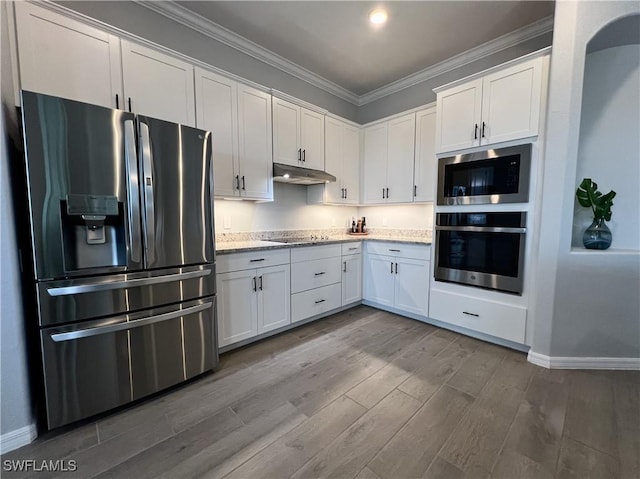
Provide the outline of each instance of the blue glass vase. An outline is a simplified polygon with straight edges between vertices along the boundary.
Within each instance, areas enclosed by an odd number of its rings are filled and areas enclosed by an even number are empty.
[[[592,223],[585,231],[583,235],[583,243],[586,249],[593,249],[604,250],[610,247],[612,240],[612,234],[605,222],[604,218],[594,218]]]

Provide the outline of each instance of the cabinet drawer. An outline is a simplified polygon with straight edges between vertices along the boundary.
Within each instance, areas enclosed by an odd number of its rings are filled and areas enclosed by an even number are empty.
[[[341,250],[342,255],[349,255],[361,253],[362,247],[362,242],[351,242],[349,243],[343,243],[341,246]]]
[[[341,244],[330,244],[332,245],[309,246],[299,247],[291,249],[291,262],[293,263],[341,256]]]
[[[429,316],[434,319],[519,343],[525,343],[525,327],[527,311],[525,307],[489,301],[433,289],[431,293],[429,309]]]
[[[341,306],[341,283],[337,283],[326,286],[294,294],[291,295],[291,311],[292,323],[335,309]]]
[[[323,286],[339,282],[341,281],[341,257],[328,258],[291,264],[292,293],[296,293]]]
[[[367,245],[367,251],[370,253],[391,256],[398,258],[404,258],[426,260],[427,262],[430,258],[430,245],[419,245],[402,243],[382,242],[369,242]]]
[[[225,255],[218,255],[216,259],[216,273],[225,273],[233,271],[238,271],[256,268],[286,264],[290,262],[290,248],[284,248],[282,249],[229,254]]]

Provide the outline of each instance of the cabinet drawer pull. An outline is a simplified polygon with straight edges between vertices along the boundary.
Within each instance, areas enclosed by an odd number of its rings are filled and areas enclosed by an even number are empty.
[[[401,252],[401,250],[399,249],[389,249],[390,252]]]
[[[319,304],[320,303],[325,302],[325,299],[323,299],[321,300],[315,301],[315,304]]]
[[[347,249],[350,251],[359,249],[356,247],[351,247]]]
[[[467,312],[465,311],[463,311],[463,314],[475,317],[479,317],[479,314]]]
[[[314,276],[320,276],[325,274],[325,272],[318,272],[320,273],[315,273]]]
[[[260,262],[266,260],[263,258],[259,258],[261,259],[251,259],[250,261],[251,263],[256,262]]]

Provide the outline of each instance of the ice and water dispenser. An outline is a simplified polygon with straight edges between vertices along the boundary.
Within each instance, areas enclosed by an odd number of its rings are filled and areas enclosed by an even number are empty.
[[[126,266],[126,257],[125,214],[123,206],[116,196],[97,195],[67,194],[65,200],[60,201],[64,257],[64,270],[70,272],[90,268],[104,268]]]

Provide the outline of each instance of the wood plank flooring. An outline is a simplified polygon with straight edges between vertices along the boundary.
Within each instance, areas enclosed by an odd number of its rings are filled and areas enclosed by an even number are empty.
[[[220,369],[187,385],[89,423],[46,435],[32,444],[2,456],[3,461],[20,459],[77,461],[76,472],[9,472],[3,467],[3,477],[196,478],[306,478],[327,477],[369,479],[414,478],[640,478],[640,372],[543,370],[527,362],[526,355],[362,305],[221,356]]]

